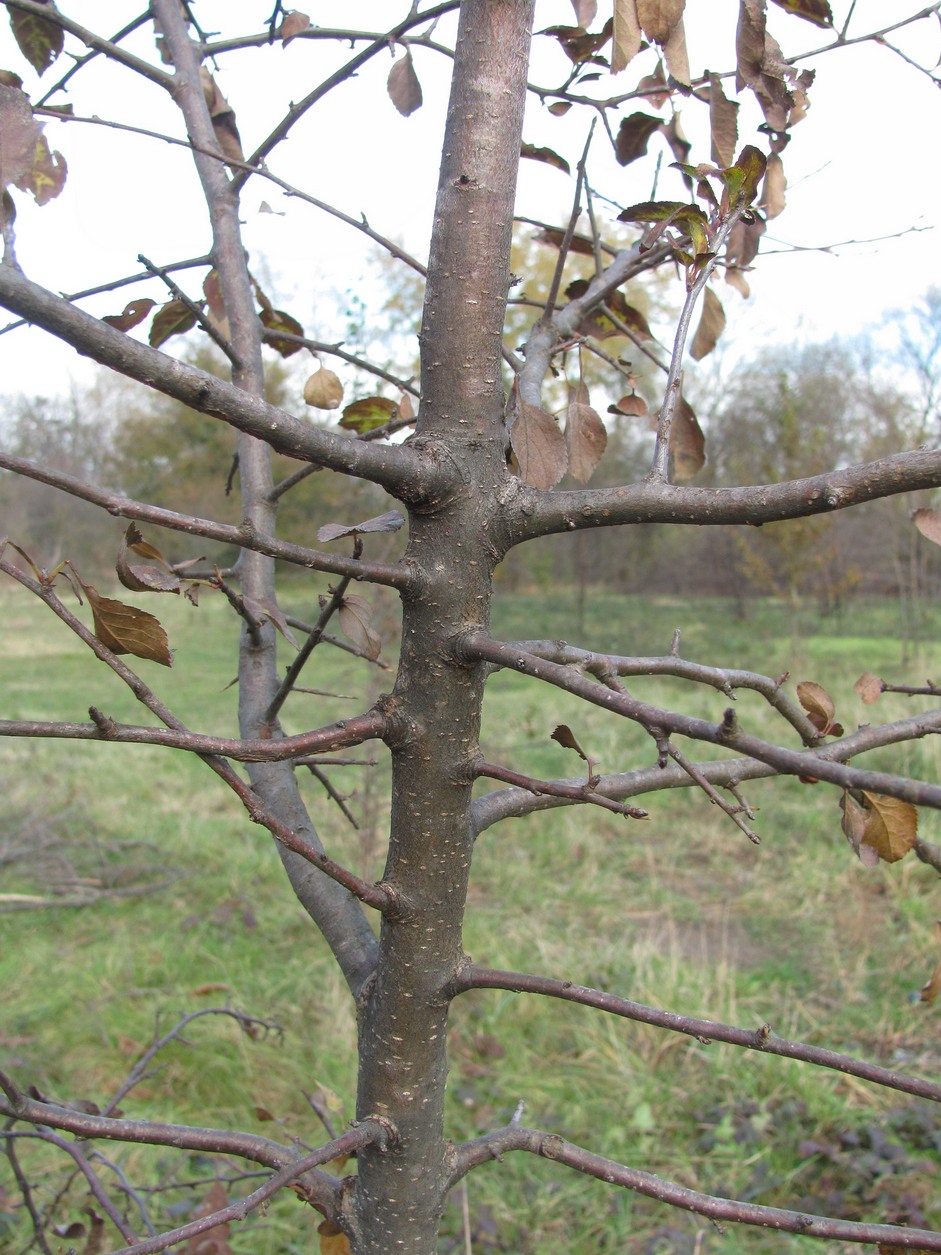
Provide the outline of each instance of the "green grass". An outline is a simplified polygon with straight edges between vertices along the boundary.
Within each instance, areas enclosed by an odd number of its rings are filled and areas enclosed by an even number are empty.
[[[201,764],[184,755],[134,747],[0,740],[0,780],[6,793],[0,843],[28,810],[48,818],[39,828],[66,843],[146,841],[150,846],[119,857],[173,867],[180,876],[159,893],[83,907],[5,914],[0,922],[0,1064],[21,1082],[60,1099],[107,1101],[155,1030],[189,1011],[229,1002],[282,1028],[252,1040],[225,1017],[202,1018],[161,1055],[165,1066],[121,1104],[129,1115],[271,1132],[316,1143],[323,1135],[304,1095],[319,1088],[329,1096],[339,1128],[353,1114],[355,1022],[341,979],[289,891],[270,843]],[[476,961],[583,981],[661,1007],[798,1037],[936,1078],[941,1070],[936,1009],[910,1001],[937,961],[938,876],[912,859],[866,871],[841,836],[836,790],[781,780],[748,786],[763,844],[754,846],[698,792],[677,790],[648,797],[649,821],[628,821],[595,808],[567,808],[510,821],[481,834],[475,855],[464,944]],[[466,995],[453,1008],[449,1132],[457,1141],[506,1122],[523,1100],[526,1120],[619,1160],[708,1192],[874,1220],[906,1218],[941,1226],[941,1206],[931,1195],[941,1141],[919,1105],[833,1073],[670,1034],[577,1008],[495,991]],[[802,621],[799,642],[782,607],[761,602],[743,623],[722,603],[595,597],[576,637],[570,593],[499,601],[493,630],[503,638],[544,637],[631,654],[666,653],[677,626],[686,658],[815,680],[831,691],[845,725],[908,714],[918,703],[888,695],[874,708],[862,708],[851,685],[863,670],[916,682],[938,671],[939,650],[926,644],[903,670],[892,605],[858,606],[841,619]],[[805,1251],[822,1245],[759,1230],[718,1232],[702,1221],[519,1155],[471,1176],[467,1197],[478,1252]],[[83,719],[91,703],[120,720],[146,721],[128,692],[37,602],[0,589],[2,718]],[[578,775],[581,762],[549,737],[565,721],[605,772],[649,764],[655,755],[649,738],[602,711],[503,672],[491,680],[481,744],[487,758],[538,776]],[[234,653],[238,628],[221,604],[208,601],[197,610],[168,597],[159,608],[177,655],[170,673],[144,663],[141,670],[190,727],[225,734],[235,731]],[[334,779],[366,822],[356,834],[311,782],[305,783],[328,849],[366,876],[380,874],[388,765],[381,760],[368,784],[350,768]],[[231,1238],[233,1251],[256,1254],[312,1249],[316,1218],[287,1197]],[[325,647],[316,653],[306,684],[369,701],[393,679]],[[729,699],[663,678],[630,682],[637,697],[717,719]],[[289,731],[340,718],[360,708],[348,699],[297,695],[286,710]],[[168,1152],[102,1146],[134,1181],[167,1174],[175,1161]],[[935,780],[941,763],[931,740],[872,758]],[[60,1161],[24,1143],[19,1150],[44,1206],[61,1180]],[[0,1250],[21,1250],[27,1234],[19,1213],[0,1208]],[[738,712],[747,730],[775,735],[763,703],[743,693]],[[5,865],[0,892],[37,892],[37,868]],[[450,1206],[441,1250],[464,1250],[457,1200]],[[76,1186],[61,1207],[62,1218],[79,1219],[83,1197]],[[208,1179],[216,1168],[192,1156],[182,1176]],[[193,1207],[206,1188],[160,1196]],[[922,833],[939,840],[939,818],[923,813]],[[15,1192],[8,1170],[0,1166],[0,1189]]]

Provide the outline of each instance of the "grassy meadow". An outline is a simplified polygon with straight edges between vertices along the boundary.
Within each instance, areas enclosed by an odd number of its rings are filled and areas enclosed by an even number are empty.
[[[355,1026],[351,1005],[327,952],[289,892],[270,841],[199,761],[167,750],[73,742],[0,740],[0,894],[69,898],[105,884],[113,894],[89,905],[10,910],[0,914],[0,1067],[56,1100],[107,1102],[153,1035],[194,1010],[233,1005],[274,1026],[251,1037],[225,1016],[204,1016],[159,1055],[163,1066],[121,1101],[127,1116],[243,1128],[316,1145],[324,1135],[306,1095],[326,1105],[338,1129],[354,1114]],[[649,821],[629,821],[596,808],[565,808],[507,822],[481,834],[473,871],[464,945],[477,962],[565,977],[658,1006],[803,1039],[937,1079],[941,1072],[938,1008],[911,1000],[938,961],[934,922],[941,914],[941,882],[912,856],[892,867],[863,868],[841,834],[837,790],[787,780],[749,785],[762,844],[756,847],[694,789],[648,796]],[[453,1009],[449,1127],[456,1141],[507,1122],[522,1100],[524,1121],[699,1190],[852,1218],[941,1226],[941,1131],[934,1109],[835,1073],[673,1035],[575,1007],[497,991],[467,994]],[[921,700],[889,696],[865,709],[851,689],[861,671],[915,684],[941,671],[937,615],[903,662],[893,604],[852,604],[841,618],[795,617],[773,602],[756,603],[751,618],[737,622],[727,604],[593,597],[575,634],[572,593],[504,597],[493,624],[500,637],[563,637],[592,649],[662,655],[679,626],[684,657],[823,683],[847,728],[912,712]],[[466,1251],[465,1210],[474,1252],[534,1253],[823,1251],[825,1244],[762,1231],[718,1227],[520,1154],[473,1174],[449,1210],[442,1251]],[[36,600],[0,587],[0,718],[84,720],[91,704],[120,721],[147,722],[130,693]],[[651,741],[629,725],[512,673],[493,676],[481,742],[486,758],[537,776],[576,776],[581,763],[549,736],[564,721],[606,772],[652,762]],[[155,607],[177,652],[172,672],[144,662],[139,670],[191,728],[225,735],[236,732],[235,654],[239,625],[220,599],[196,608],[168,597]],[[312,777],[304,784],[328,850],[366,876],[381,874],[388,766],[380,746],[374,769],[332,768],[330,777],[361,823],[354,831]],[[157,1224],[185,1222],[205,1196],[218,1165],[202,1156],[100,1144],[106,1181],[189,1186],[145,1195]],[[355,713],[392,684],[392,675],[325,645],[316,651],[303,683],[338,696],[295,695],[285,709],[286,730],[297,731]],[[231,1234],[231,1250],[251,1255],[316,1250],[316,1215],[285,1196]],[[636,696],[718,720],[728,699],[666,678],[631,682]],[[25,1139],[16,1150],[44,1208],[70,1177],[67,1161]],[[9,1165],[0,1157],[0,1251],[23,1251],[30,1239]],[[873,764],[939,779],[939,745],[929,740],[871,757]],[[776,730],[759,700],[743,693],[737,706],[745,729],[773,737]],[[57,1207],[60,1221],[81,1220],[86,1196],[74,1180]],[[308,620],[317,612],[286,586],[287,608]],[[921,834],[941,840],[941,816],[924,812]],[[163,886],[146,896],[125,893],[140,882]]]

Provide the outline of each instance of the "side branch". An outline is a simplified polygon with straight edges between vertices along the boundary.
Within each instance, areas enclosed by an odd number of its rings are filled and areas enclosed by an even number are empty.
[[[606,489],[591,489],[546,493],[514,481],[516,512],[511,528],[511,546],[542,535],[585,528],[656,522],[708,526],[735,524],[757,525],[832,512],[880,498],[941,485],[941,451],[919,449],[820,475],[768,485],[713,489],[645,482]]]
[[[555,1135],[540,1130],[509,1126],[458,1147],[452,1186],[470,1170],[512,1151],[525,1151],[565,1165],[582,1174],[629,1189],[667,1204],[707,1217],[715,1222],[737,1222],[815,1238],[861,1243],[880,1243],[929,1251],[941,1251],[941,1234],[896,1226],[845,1221],[707,1195],[594,1154]]]
[[[148,385],[199,412],[216,417],[240,431],[260,439],[280,453],[379,483],[392,492],[443,491],[446,471],[427,464],[411,447],[364,442],[314,427],[238,387],[132,339],[29,280],[10,265],[0,267],[0,304],[69,344],[80,353],[121,374]]]
[[[219,756],[242,762],[281,762],[309,754],[326,753],[382,737],[387,723],[384,716],[376,710],[314,731],[276,739],[247,739],[216,737],[188,730],[116,723],[93,708],[94,716],[90,723],[0,720],[0,736],[24,738],[71,739],[160,746],[189,751],[201,756]]]
[[[941,809],[941,786],[874,771],[845,766],[839,759],[885,744],[941,732],[941,709],[876,729],[865,729],[830,746],[801,751],[789,750],[739,731],[734,710],[727,710],[723,722],[717,723],[664,710],[593,682],[567,667],[535,657],[491,638],[484,633],[472,633],[463,639],[462,652],[466,658],[490,662],[544,681],[640,724],[651,733],[656,730],[722,746],[772,766],[780,774],[814,777],[847,788],[858,788],[883,793],[920,805]]]
[[[854,1076],[866,1081],[941,1104],[941,1084],[909,1076],[826,1049],[776,1037],[768,1024],[754,1031],[721,1023],[660,1010],[608,993],[562,980],[509,971],[481,968],[470,963],[457,974],[449,992],[455,995],[474,989],[502,989],[520,993],[534,993],[591,1007],[631,1020],[693,1037],[702,1043],[718,1041],[767,1054],[793,1059]]]
[[[235,526],[150,505],[113,493],[75,477],[30,461],[0,452],[0,469],[4,469],[59,489],[73,496],[99,506],[114,516],[132,519],[222,543],[231,544],[300,566],[403,589],[411,582],[409,573],[405,567],[363,561],[300,546],[261,533],[247,522]]]

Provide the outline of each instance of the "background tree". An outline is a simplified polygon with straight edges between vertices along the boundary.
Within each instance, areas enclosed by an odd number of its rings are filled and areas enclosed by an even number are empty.
[[[721,333],[725,315],[711,281],[718,269],[742,287],[767,216],[782,209],[784,149],[806,107],[813,74],[788,61],[770,33],[762,0],[742,0],[729,76],[692,74],[679,3],[575,4],[579,25],[541,31],[568,67],[554,88],[528,84],[533,0],[479,0],[414,8],[383,32],[328,31],[278,6],[261,32],[215,37],[199,26],[199,6],[154,0],[150,12],[108,40],[41,0],[6,0],[19,47],[38,73],[56,64],[65,36],[89,50],[33,106],[9,71],[1,86],[4,257],[0,303],[98,362],[236,431],[241,522],[230,523],[135,499],[6,452],[0,465],[132,520],[116,566],[135,603],[149,593],[192,592],[185,567],[169,568],[150,538],[151,525],[239,548],[237,582],[222,571],[201,573],[240,617],[238,736],[193,731],[143,677],[152,663],[172,662],[160,622],[121,595],[103,599],[73,566],[51,570],[11,536],[0,569],[40,599],[132,692],[154,721],[132,726],[93,706],[87,722],[3,720],[3,735],[146,743],[196,754],[275,840],[290,887],[331,950],[358,1012],[357,1124],[319,1149],[252,1133],[169,1125],[126,1111],[160,1041],[137,1063],[121,1093],[96,1110],[75,1109],[2,1076],[6,1142],[33,1135],[69,1155],[129,1251],[158,1251],[242,1217],[286,1186],[324,1215],[324,1249],[433,1252],[448,1191],[481,1166],[519,1150],[706,1216],[821,1238],[941,1250],[941,1234],[873,1222],[859,1223],[701,1194],[514,1120],[453,1146],[444,1123],[449,1007],[473,990],[510,990],[561,999],[693,1037],[814,1063],[937,1102],[941,1085],[808,1045],[650,1007],[558,977],[489,969],[463,953],[462,932],[475,840],[500,820],[563,805],[593,806],[638,823],[646,814],[629,799],[669,787],[695,787],[751,837],[754,815],[740,789],[748,778],[795,774],[842,788],[843,830],[863,861],[894,860],[912,849],[938,866],[937,853],[916,837],[914,805],[941,807],[938,785],[860,765],[862,753],[939,730],[941,710],[843,735],[825,690],[806,684],[793,701],[777,679],[695,663],[680,656],[599,655],[552,640],[503,641],[490,633],[494,572],[511,549],[547,535],[666,522],[682,527],[776,524],[941,484],[941,454],[919,448],[759,486],[693,487],[705,460],[704,435],[681,389],[686,355],[705,357]],[[448,47],[454,70],[427,266],[384,240],[403,264],[425,275],[419,408],[409,370],[397,375],[334,343],[305,338],[300,322],[277,306],[250,269],[242,239],[242,189],[273,179],[280,143],[391,46],[400,49],[387,84],[394,107],[408,115],[421,103],[416,54]],[[168,300],[134,297],[122,312],[112,280],[106,319],[30,280],[15,261],[14,210],[24,189],[41,203],[63,188],[65,162],[50,150],[36,119],[56,114],[61,88],[93,73],[105,58],[175,104],[205,199],[212,247],[196,261],[141,262]],[[557,269],[524,339],[503,343],[519,154],[558,166],[562,155],[523,142],[524,107],[530,93],[561,113],[577,106],[597,116],[621,168],[640,160],[656,135],[680,162],[674,188],[619,210],[636,233],[627,248],[607,248],[585,144],[569,221],[557,229]],[[584,355],[601,356],[609,324],[642,349],[649,341],[630,286],[661,268],[678,273],[680,313],[657,397],[653,449],[645,476],[607,487],[556,487],[564,478],[584,486],[602,460],[607,436],[584,379]],[[544,779],[484,759],[477,742],[485,686],[501,667],[627,721],[636,732],[637,760],[603,776],[576,729],[560,724],[551,735],[586,767],[576,779]],[[103,1139],[238,1156],[271,1171],[255,1190],[176,1229],[142,1238],[82,1148]],[[393,773],[383,878],[373,884],[326,853],[298,789],[297,766],[372,741],[388,747]],[[289,736],[280,721],[295,709],[303,669],[334,613],[367,659],[380,649],[367,605],[350,581],[397,590],[403,607],[396,686],[358,715]],[[227,102],[218,65],[274,42],[338,45],[339,61],[246,152],[238,133],[255,129],[250,111]],[[376,557],[375,538],[397,533],[403,518],[387,509],[366,521],[351,512],[286,540],[277,532],[278,505],[316,468],[384,489],[408,514],[407,544]],[[637,700],[623,677],[666,673],[722,692],[755,690],[780,719],[773,743],[741,728],[733,708],[712,719]],[[283,356],[304,345],[322,362],[304,387],[308,404],[329,412],[344,401],[336,360],[382,381],[345,410],[341,429],[314,426],[266,398],[264,346]],[[333,577],[320,614],[286,673],[278,668],[275,631],[289,626],[276,598],[275,561]],[[823,0],[787,0],[788,22],[818,26],[824,49],[868,38],[891,50],[899,31],[938,12],[936,4],[875,31],[836,27]],[[163,351],[169,340],[198,324],[229,360],[231,382]],[[675,101],[688,98],[709,122],[711,153],[690,153],[677,122]],[[583,206],[595,274],[574,290],[565,271]],[[739,137],[737,92],[758,102],[762,148]],[[636,409],[630,365],[610,359],[619,413]],[[93,630],[68,609],[66,580],[92,603]],[[16,1178],[43,1246],[45,1221],[23,1176]],[[697,762],[677,740],[720,747],[725,758]],[[275,481],[273,454],[300,464],[288,478]],[[372,223],[344,216],[371,243],[383,242]],[[452,46],[435,23],[460,10]],[[316,195],[290,185],[288,192],[337,217]],[[478,779],[509,786],[474,795]],[[339,1175],[355,1151],[356,1175]],[[130,334],[146,322],[147,344]]]

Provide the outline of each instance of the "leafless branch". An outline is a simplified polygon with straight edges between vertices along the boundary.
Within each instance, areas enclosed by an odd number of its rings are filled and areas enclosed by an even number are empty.
[[[540,780],[482,760],[475,765],[475,774],[479,777],[487,777],[499,780],[534,794],[562,798],[572,802],[596,805],[617,814],[636,819],[648,818],[648,812],[640,808],[624,805],[596,791],[594,780],[583,781],[579,784],[561,780]]]
[[[707,1195],[605,1158],[566,1141],[558,1135],[511,1125],[461,1146],[457,1151],[458,1160],[452,1179],[452,1185],[470,1170],[516,1150],[525,1151],[565,1165],[583,1174],[626,1188],[668,1204],[706,1217],[712,1220],[748,1224],[809,1237],[859,1243],[876,1243],[941,1252],[941,1234],[896,1226],[845,1221]]]

